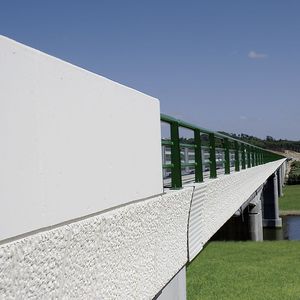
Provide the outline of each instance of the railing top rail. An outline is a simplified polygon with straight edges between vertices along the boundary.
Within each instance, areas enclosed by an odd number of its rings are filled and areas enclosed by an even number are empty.
[[[242,144],[258,149],[266,151],[269,151],[265,149],[248,143],[243,141],[214,131],[200,127],[173,117],[169,116],[165,114],[161,114],[161,121],[166,123],[170,123],[175,122],[181,127],[192,130],[198,130],[202,133],[209,134],[214,134],[216,138],[217,137],[222,139],[226,139],[225,138],[229,140],[238,142],[238,143]]]

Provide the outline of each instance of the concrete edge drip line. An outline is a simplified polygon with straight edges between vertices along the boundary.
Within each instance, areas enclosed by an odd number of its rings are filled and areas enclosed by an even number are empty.
[[[191,187],[193,188],[191,196],[189,210],[188,214],[187,227],[187,262],[191,261],[190,260],[189,249],[189,231],[190,217],[192,205],[194,194],[196,186],[194,185]]]
[[[123,207],[142,202],[167,194],[168,193],[164,192],[159,194],[158,194],[144,198],[132,201],[115,206],[108,208],[104,210],[93,213],[62,222],[52,225],[33,230],[19,235],[4,239],[0,241],[0,246],[31,236],[37,234],[47,231],[48,231],[64,226],[84,220],[93,217],[115,210]]]

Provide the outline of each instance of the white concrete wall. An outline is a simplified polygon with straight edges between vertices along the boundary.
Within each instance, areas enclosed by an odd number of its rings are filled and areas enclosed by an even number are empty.
[[[0,299],[110,299],[131,300],[152,299],[187,262],[187,226],[190,203],[192,195],[192,187],[178,191],[174,191],[167,194],[121,207],[105,213],[53,229],[44,231],[0,246]]]
[[[160,113],[158,100],[134,90],[13,41],[0,35],[0,197],[1,201],[0,218],[0,240],[93,213],[122,204],[162,193],[161,151],[160,144]]]
[[[190,262],[202,249],[207,242],[223,225],[250,197],[282,164],[285,164],[285,158],[277,161],[247,169],[227,175],[220,176],[216,179],[212,179],[203,183],[188,185],[194,187],[189,223],[188,236],[189,258]]]

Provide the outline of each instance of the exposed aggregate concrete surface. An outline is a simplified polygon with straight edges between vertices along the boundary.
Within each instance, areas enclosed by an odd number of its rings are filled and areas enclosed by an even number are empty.
[[[192,194],[192,188],[187,188],[179,191],[172,191],[160,196],[121,207],[108,212],[50,230],[37,233],[15,241],[0,245],[0,299],[132,299],[152,299],[180,269],[187,261],[187,228],[188,216]]]

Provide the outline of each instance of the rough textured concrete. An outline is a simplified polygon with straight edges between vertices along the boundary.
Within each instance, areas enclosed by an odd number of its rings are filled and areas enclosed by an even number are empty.
[[[172,191],[165,195],[132,204],[80,221],[51,230],[32,235],[0,246],[0,299],[48,299],[52,298],[75,299],[152,299],[187,262],[187,225],[192,191],[192,187],[178,191]]]
[[[255,191],[259,189],[274,172],[284,163],[285,159],[277,161],[243,170],[239,172],[221,176],[216,179],[197,184],[193,184],[194,189],[194,195],[192,200],[188,234],[189,238],[189,259],[191,260],[200,252],[204,245],[217,231],[249,198]]]

